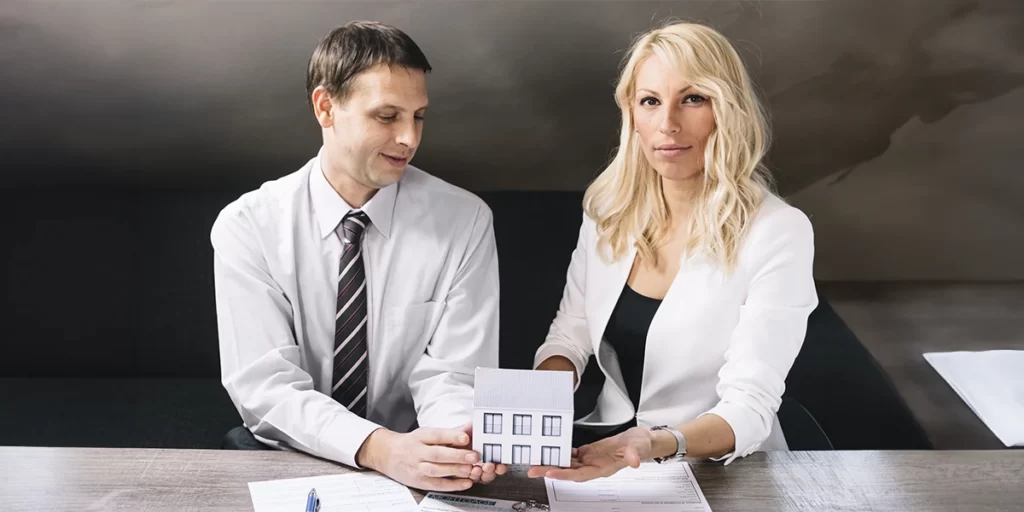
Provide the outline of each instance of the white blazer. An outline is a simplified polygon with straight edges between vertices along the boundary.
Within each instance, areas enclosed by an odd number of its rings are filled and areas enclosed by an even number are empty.
[[[785,378],[804,341],[808,316],[818,303],[812,274],[813,254],[813,229],[806,215],[770,193],[754,217],[740,246],[737,269],[730,275],[701,257],[682,257],[680,269],[652,321],[647,337],[639,410],[635,411],[626,391],[615,351],[602,335],[628,277],[637,251],[632,241],[624,258],[609,264],[598,257],[596,223],[584,214],[576,249],[571,256],[563,297],[544,344],[536,351],[534,367],[553,355],[562,355],[574,364],[581,377],[589,357],[594,354],[606,380],[594,411],[576,422],[579,426],[610,427],[630,421],[635,415],[639,426],[678,425],[710,412],[720,416],[730,425],[736,437],[735,451],[723,457],[727,463],[756,451],[788,450],[776,416],[785,387]]]

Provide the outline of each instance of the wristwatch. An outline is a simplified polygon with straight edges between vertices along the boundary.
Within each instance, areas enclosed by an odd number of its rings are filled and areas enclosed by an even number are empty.
[[[650,428],[652,431],[663,430],[670,432],[677,439],[677,452],[666,457],[655,457],[654,461],[660,464],[665,461],[682,458],[686,455],[686,439],[680,431],[667,425],[661,425]]]

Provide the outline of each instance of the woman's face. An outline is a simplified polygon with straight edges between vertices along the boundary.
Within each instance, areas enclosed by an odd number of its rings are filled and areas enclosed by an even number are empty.
[[[710,99],[695,92],[682,78],[681,74],[655,54],[639,63],[635,85],[635,99],[631,108],[633,119],[645,156],[653,167],[666,180],[686,180],[702,174],[704,165],[703,156],[708,138],[716,127]]]

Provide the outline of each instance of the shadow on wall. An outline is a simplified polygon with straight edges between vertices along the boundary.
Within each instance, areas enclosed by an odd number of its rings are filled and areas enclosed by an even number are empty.
[[[812,217],[816,234],[816,277],[829,280],[894,279],[1024,279],[1024,245],[1021,174],[1023,117],[1014,113],[1024,106],[1024,3],[1019,0],[906,0],[895,7],[878,0],[798,2],[593,2],[493,2],[438,0],[427,2],[132,2],[16,1],[0,2],[0,167],[7,188],[62,182],[69,187],[106,184],[203,189],[224,182],[248,189],[298,168],[316,153],[320,138],[304,100],[303,69],[319,35],[350,19],[376,19],[402,27],[423,47],[435,68],[429,79],[431,105],[423,143],[413,164],[469,190],[583,190],[608,160],[617,139],[619,116],[612,94],[618,67],[631,38],[667,17],[703,21],[718,28],[737,44],[770,105],[775,140],[769,160],[781,192]],[[948,250],[950,245],[971,250],[967,257]]]
[[[771,97],[776,139],[771,158],[784,172],[785,179],[780,182],[780,193],[791,194],[840,171],[834,182],[842,181],[861,164],[882,155],[890,146],[892,134],[916,117],[926,124],[937,122],[960,106],[987,102],[1024,86],[1024,64],[1017,70],[995,68],[980,55],[969,55],[965,62],[948,63],[933,55],[935,48],[928,49],[944,36],[950,38],[960,35],[952,28],[958,25],[974,25],[980,30],[989,25],[994,29],[1003,25],[1017,47],[1024,48],[1024,17],[1010,18],[1007,26],[981,9],[981,2],[970,2],[959,6],[947,15],[936,19],[915,30],[907,37],[905,46],[893,48],[890,58],[882,61],[871,55],[844,53],[824,73],[797,84]]]
[[[342,4],[202,3],[175,1],[93,5],[7,1],[0,11],[0,112],[0,162],[9,181],[47,182],[57,176],[87,182],[97,179],[134,180],[150,185],[165,183],[192,184],[228,179],[255,184],[295,169],[315,152],[319,135],[302,98],[304,65],[319,35],[351,19],[377,19],[403,27],[420,43],[436,67],[430,79],[432,110],[417,163],[436,175],[472,190],[582,190],[609,158],[617,139],[618,114],[612,95],[618,66],[633,36],[669,17],[704,21],[720,29],[737,44],[767,96],[774,119],[776,143],[771,158],[783,194],[793,194],[816,181],[873,159],[886,151],[892,134],[915,116],[932,123],[958,106],[989,101],[1024,84],[1024,4],[1010,0],[934,0],[911,2],[896,10],[877,0],[853,2],[601,2],[582,9],[577,2],[346,2]]]

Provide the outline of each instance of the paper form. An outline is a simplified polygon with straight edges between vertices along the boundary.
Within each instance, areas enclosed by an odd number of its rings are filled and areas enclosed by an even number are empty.
[[[710,508],[687,462],[672,462],[661,464],[647,462],[636,469],[627,467],[609,477],[579,483],[545,478],[551,512],[601,511],[605,512],[710,512]]]
[[[375,473],[349,473],[343,474],[257,482],[249,482],[249,488],[255,512],[304,512],[308,494],[312,488],[316,489],[320,502],[319,512],[417,512],[417,505],[409,490],[401,484]]]
[[[926,353],[922,356],[943,378],[1006,447],[1024,447],[1024,380],[1019,376],[1024,364],[1024,350],[990,350],[989,351],[967,352]]]

